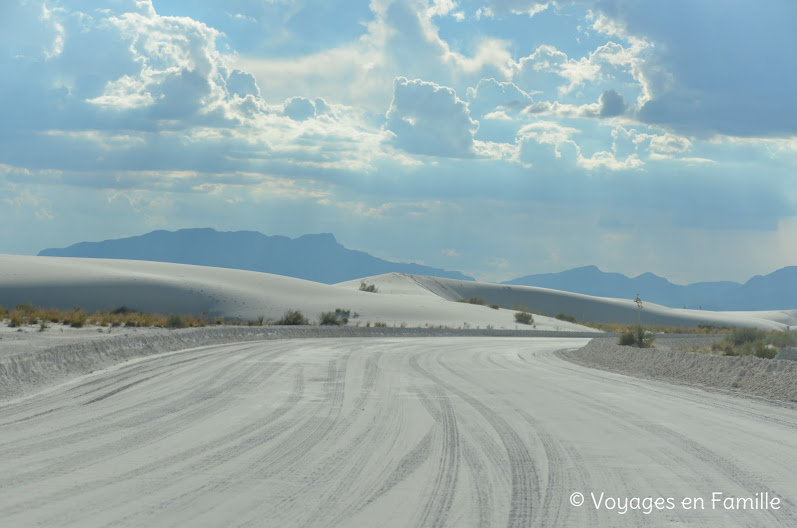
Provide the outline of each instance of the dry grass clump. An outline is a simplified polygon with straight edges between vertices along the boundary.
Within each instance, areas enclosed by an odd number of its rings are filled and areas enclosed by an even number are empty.
[[[719,335],[731,333],[731,328],[727,327],[718,327],[711,325],[700,325],[696,327],[656,325],[646,325],[647,330],[656,334],[660,333],[675,334]],[[579,322],[579,324],[611,333],[622,334],[628,332],[633,332],[637,324],[615,323]]]
[[[16,306],[11,312],[0,308],[0,320],[7,319],[9,327],[21,327],[27,325],[39,325],[39,331],[44,331],[50,327],[48,323],[59,324],[76,328],[81,328],[87,326],[112,327],[149,327],[172,328],[201,327],[211,324],[234,324],[219,317],[211,319],[191,315],[173,314],[168,317],[155,313],[141,313],[124,306],[110,311],[100,311],[90,314],[85,310],[76,307],[70,310],[61,310],[53,308],[43,309],[29,303]]]

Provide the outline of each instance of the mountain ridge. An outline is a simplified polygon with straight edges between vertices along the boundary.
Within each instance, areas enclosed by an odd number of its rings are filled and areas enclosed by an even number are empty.
[[[348,249],[341,245],[331,233],[307,234],[294,238],[277,235],[270,236],[254,231],[217,231],[211,228],[191,228],[174,231],[158,230],[142,235],[94,242],[82,242],[63,248],[48,248],[39,252],[38,256],[51,256],[124,259],[180,263],[263,272],[294,277],[328,284],[332,284],[393,271],[397,272],[473,281],[474,279],[457,271],[450,271],[413,263],[397,263],[378,258],[361,251]]]

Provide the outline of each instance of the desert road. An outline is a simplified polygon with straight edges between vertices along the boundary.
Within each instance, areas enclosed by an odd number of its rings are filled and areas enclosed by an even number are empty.
[[[206,347],[133,361],[83,377],[30,398],[0,404],[0,527],[340,527],[719,526],[797,526],[797,413],[794,409],[728,395],[633,378],[577,366],[557,357],[555,351],[582,347],[585,339],[523,338],[290,339]]]

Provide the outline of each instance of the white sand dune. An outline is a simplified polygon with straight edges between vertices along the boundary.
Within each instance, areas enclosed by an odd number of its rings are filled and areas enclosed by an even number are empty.
[[[404,324],[410,327],[438,326],[484,328],[490,325],[498,329],[524,328],[514,322],[514,312],[508,309],[519,304],[544,315],[569,314],[582,321],[627,323],[637,321],[637,309],[632,300],[609,299],[525,286],[510,286],[393,273],[361,279],[378,287],[378,294],[359,291],[360,280],[328,285],[287,277],[249,271],[144,261],[0,255],[0,306],[9,307],[28,302],[38,306],[66,309],[78,307],[88,310],[108,310],[123,306],[146,312],[204,314],[251,320],[263,315],[267,321],[277,319],[288,309],[298,309],[313,320],[322,312],[342,308],[361,314],[349,324],[383,323],[393,326]],[[720,326],[754,326],[767,329],[785,329],[788,325],[797,326],[797,311],[759,312],[716,312],[676,309],[645,303],[641,318],[645,323],[690,326],[709,324]],[[582,326],[543,316],[535,316],[535,327],[540,330],[585,330]],[[451,301],[477,296],[505,308],[500,310]]]
[[[482,328],[491,325],[497,329],[515,329],[514,312],[507,310],[494,310],[487,307],[455,303],[429,292],[420,295],[420,288],[378,294],[362,292],[355,288],[338,287],[289,277],[248,271],[144,261],[0,255],[0,306],[9,307],[28,302],[38,306],[68,309],[78,306],[89,311],[113,309],[122,306],[145,312],[207,314],[253,321],[262,315],[267,320],[279,319],[287,309],[299,309],[312,320],[323,312],[341,308],[357,312],[360,317],[350,320],[349,325],[381,322],[391,326],[405,324],[410,327],[438,326]],[[540,316],[535,323],[537,330],[586,330],[582,326]]]
[[[635,300],[605,298],[530,286],[514,286],[392,273],[338,284],[337,287],[358,288],[361,281],[377,286],[381,293],[409,295],[434,295],[450,300],[477,297],[505,308],[522,305],[533,311],[553,316],[559,313],[573,315],[580,321],[634,323],[641,317],[643,323],[672,326],[695,326],[703,324],[718,326],[747,326],[773,330],[779,330],[797,326],[797,310],[732,312],[719,312],[699,310],[675,309],[643,301],[643,309],[639,315]]]

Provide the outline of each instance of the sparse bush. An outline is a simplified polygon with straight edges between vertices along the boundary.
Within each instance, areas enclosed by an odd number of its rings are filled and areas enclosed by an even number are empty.
[[[483,306],[487,304],[486,300],[482,298],[476,297],[471,297],[467,299],[461,299],[457,302],[477,305],[481,305]]]
[[[0,307],[0,320],[4,320],[6,318],[7,314],[8,313],[6,309],[1,306]]]
[[[735,345],[742,345],[745,343],[752,343],[758,340],[762,340],[766,336],[765,332],[756,328],[733,328],[731,335],[727,338]]]
[[[640,323],[634,328],[634,335],[635,341],[638,347],[643,348],[648,348],[652,347],[655,339],[655,335],[651,332],[647,331]]]
[[[532,314],[526,311],[522,311],[514,314],[515,322],[519,323],[529,325],[534,322]]]
[[[289,325],[309,325],[307,318],[298,310],[289,309],[284,313],[283,317],[278,320],[276,324],[288,326]]]
[[[555,317],[556,319],[565,321],[573,323],[577,323],[577,319],[573,316],[568,314],[562,313],[557,313]]]
[[[188,327],[186,320],[181,315],[175,314],[170,314],[166,320],[164,327],[170,329],[179,329]]]
[[[387,324],[383,322],[375,322],[374,325],[375,328],[382,328],[387,327]]]
[[[259,315],[257,318],[257,326],[263,326],[265,317],[264,315]]]
[[[635,345],[640,348],[651,348],[655,340],[655,335],[651,332],[645,329],[644,325],[638,324],[631,329],[627,330],[621,334],[618,344],[625,346],[631,346]]]
[[[373,293],[378,293],[378,289],[375,285],[371,284],[372,285],[368,285],[364,282],[361,282],[359,289],[361,291]]]
[[[323,312],[319,320],[319,325],[332,326],[339,326],[343,324],[343,319],[335,312],[330,311],[328,312]]]
[[[633,332],[627,331],[622,333],[619,339],[619,345],[624,346],[629,346],[634,345],[636,341]]]
[[[350,317],[355,318],[359,315],[357,314],[351,315],[351,310],[348,309],[336,308],[334,313],[340,318],[343,324],[348,324],[349,319]]]
[[[497,304],[493,303],[494,304],[490,304],[489,307],[495,310],[499,310],[500,308],[501,307]]]
[[[44,319],[40,319],[39,322],[39,332],[44,332],[48,327],[47,323]]]

